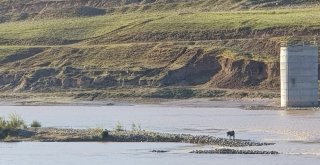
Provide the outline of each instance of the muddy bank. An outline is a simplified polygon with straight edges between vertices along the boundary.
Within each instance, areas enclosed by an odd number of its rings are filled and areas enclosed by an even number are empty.
[[[196,144],[201,144],[222,146],[233,147],[254,146],[273,145],[273,143],[256,142],[254,141],[237,139],[233,140],[232,139],[220,138],[210,136],[202,135],[178,134],[160,133],[156,132],[144,131],[107,131],[100,129],[69,129],[47,128],[30,129],[27,129],[9,130],[5,132],[8,136],[0,141],[5,142],[26,142],[24,141],[33,142],[33,141],[40,142],[88,142],[92,141],[99,142],[99,141],[104,142],[178,142]]]
[[[239,99],[229,98],[221,97],[223,98],[200,98],[178,99],[151,98],[134,97],[120,98],[106,98],[94,100],[79,99],[75,99],[74,97],[65,95],[63,96],[49,96],[45,94],[33,94],[25,93],[20,95],[0,96],[0,107],[3,106],[125,106],[148,105],[156,106],[175,107],[193,107],[216,108],[238,108],[246,110],[280,110],[280,99],[273,99],[247,98],[243,98]]]

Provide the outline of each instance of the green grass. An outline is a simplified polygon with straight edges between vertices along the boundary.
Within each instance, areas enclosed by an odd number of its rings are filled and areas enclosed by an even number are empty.
[[[250,27],[254,29],[262,29],[275,27],[318,28],[320,25],[320,8],[310,8],[306,9],[297,9],[269,10],[228,12],[198,12],[186,14],[179,14],[179,12],[145,13],[135,12],[127,14],[118,14],[94,17],[54,19],[46,19],[31,21],[12,22],[0,24],[0,35],[2,39],[24,40],[42,38],[49,39],[83,40],[101,36],[109,37],[110,33],[114,34],[129,35],[137,34],[143,32],[177,32],[186,31],[190,32],[195,31],[234,29],[246,27]]]
[[[209,30],[236,29],[246,27],[250,27],[254,29],[263,29],[273,27],[318,27],[320,24],[320,11],[319,7],[314,9],[302,9],[286,10],[256,11],[249,11],[227,12],[201,12],[180,15],[179,13],[172,13],[163,19],[157,20],[145,25],[140,31],[157,31],[161,32],[168,31],[186,31]]]
[[[130,14],[128,15],[121,15],[101,16],[85,18],[73,18],[51,19],[47,19],[43,20],[12,22],[0,24],[0,34],[1,38],[12,39],[18,39],[41,38],[58,38],[72,40],[80,40],[89,38],[101,35],[106,34],[123,26],[130,26],[130,24],[137,23],[146,19],[151,19],[158,16],[156,14],[152,14],[147,16],[142,16],[139,14]]]

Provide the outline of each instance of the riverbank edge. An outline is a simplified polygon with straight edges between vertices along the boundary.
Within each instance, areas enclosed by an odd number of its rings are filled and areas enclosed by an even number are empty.
[[[4,93],[5,94],[0,94],[0,107],[3,106],[123,106],[150,105],[154,106],[187,107],[217,108],[239,108],[245,110],[291,110],[289,111],[299,110],[316,111],[320,110],[320,103],[318,107],[280,107],[280,98],[249,98],[215,97],[210,98],[206,97],[202,98],[188,98],[180,99],[150,98],[134,97],[114,98],[109,98],[90,100],[83,99],[79,98],[75,98],[69,95],[54,95],[52,96],[47,93],[19,93],[17,96],[15,92],[8,96]]]
[[[73,93],[67,93],[63,92],[64,93],[0,93],[0,106],[120,106],[143,105],[168,106],[187,107],[200,107],[233,108],[238,108],[251,110],[253,109],[264,110],[268,109],[273,110],[278,110],[280,102],[279,98],[243,98],[221,97],[182,98],[156,98],[134,97],[115,97],[97,98],[92,100],[84,98],[76,98]]]
[[[121,104],[119,105],[128,104],[160,104],[166,102],[181,100],[201,100],[224,101],[237,101],[242,100],[245,102],[251,100],[272,100],[278,102],[279,98],[275,96],[277,92],[273,91],[236,90],[224,89],[213,89],[191,88],[180,88],[127,88],[102,90],[77,90],[63,91],[41,92],[9,92],[9,91],[0,93],[0,105],[37,105],[35,106],[44,105],[108,105]]]

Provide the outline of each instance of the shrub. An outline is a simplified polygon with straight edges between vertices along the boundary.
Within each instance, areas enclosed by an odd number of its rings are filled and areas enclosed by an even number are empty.
[[[33,128],[38,128],[42,126],[40,122],[35,120],[31,123],[30,127],[31,126]]]
[[[109,135],[109,131],[108,130],[104,130],[103,132],[102,130],[101,136],[103,139],[107,138]]]
[[[139,124],[137,124],[133,122],[131,126],[131,130],[134,131],[141,131],[141,125]]]
[[[6,128],[11,129],[27,128],[26,127],[24,120],[17,114],[13,113],[9,115],[9,119],[6,123]]]

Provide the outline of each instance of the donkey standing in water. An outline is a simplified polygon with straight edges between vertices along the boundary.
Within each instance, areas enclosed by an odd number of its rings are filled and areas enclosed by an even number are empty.
[[[229,137],[231,139],[232,136],[234,141],[235,137],[235,131],[228,131],[227,133],[227,137]]]

